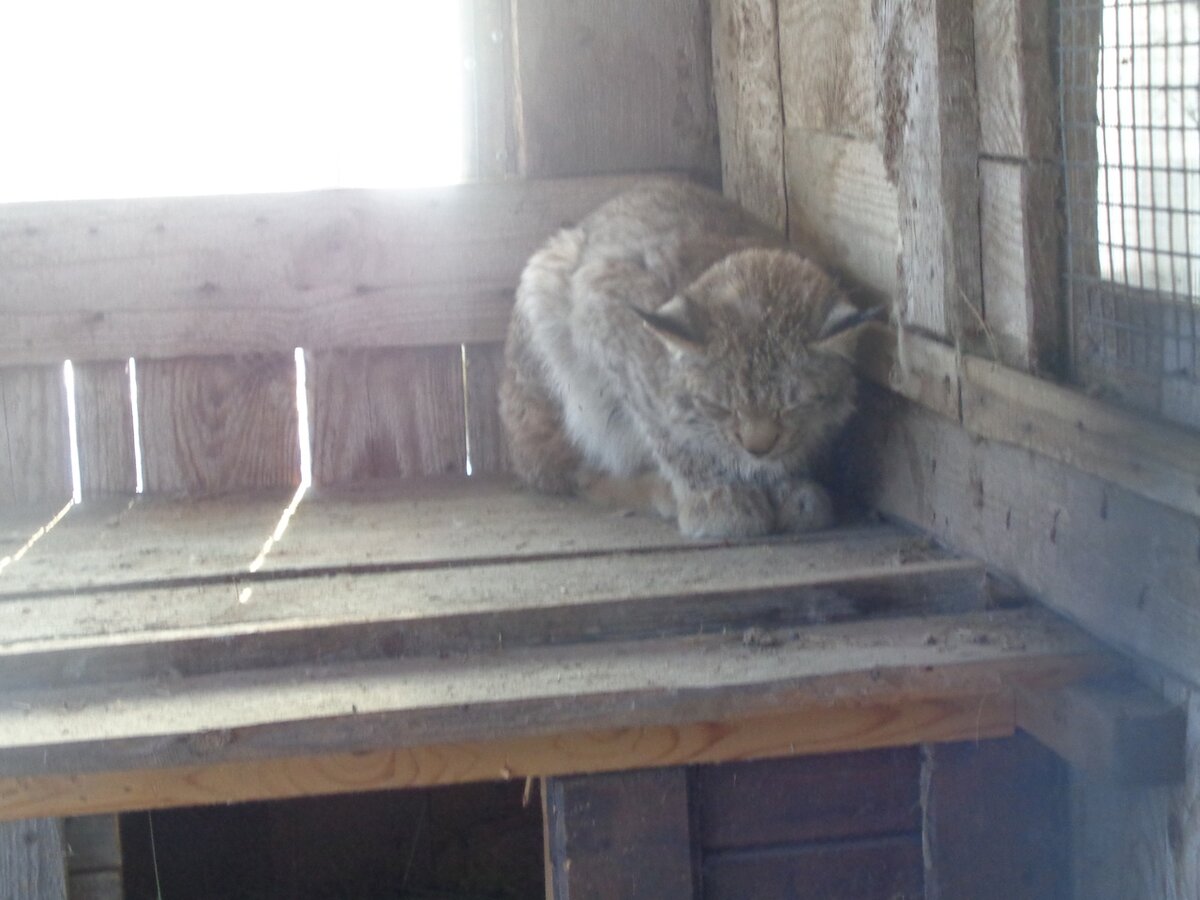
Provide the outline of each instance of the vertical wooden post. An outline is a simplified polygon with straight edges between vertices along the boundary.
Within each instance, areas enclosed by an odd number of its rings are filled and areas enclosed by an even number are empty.
[[[482,344],[465,346],[465,366],[467,437],[472,474],[492,474],[510,471],[506,440],[499,414],[498,388],[504,369],[504,346],[500,344]]]
[[[126,362],[80,363],[74,366],[81,490],[84,496],[116,493],[133,494],[136,486],[136,469],[129,375]]]
[[[0,369],[0,504],[22,504],[61,498],[64,503],[72,497],[67,410],[62,364]]]
[[[693,900],[696,894],[686,771],[681,768],[547,779],[546,794],[549,896],[552,900]]]
[[[0,900],[66,900],[67,896],[64,845],[62,821],[54,819],[38,819],[21,821],[0,822]]]

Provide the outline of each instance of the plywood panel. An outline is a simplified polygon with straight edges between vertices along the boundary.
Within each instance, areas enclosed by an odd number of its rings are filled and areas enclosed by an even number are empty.
[[[9,363],[139,359],[253,353],[291,353],[294,348],[422,345],[503,339],[518,276],[530,254],[558,227],[577,220],[636,180],[626,176],[538,182],[497,182],[403,191],[345,191],[274,195],[4,205],[0,215],[0,357]]]
[[[0,368],[0,504],[29,504],[44,500],[69,500],[72,494],[67,407],[61,359],[57,365]]]
[[[297,484],[299,480],[295,367],[292,355],[145,360],[138,368],[140,429],[145,471],[145,487],[148,492],[218,493],[235,489]]]
[[[52,819],[31,819],[26,821],[0,823],[0,896],[8,900],[67,900],[67,894],[62,827],[61,821]]]
[[[664,0],[651,4],[631,0],[515,0],[516,60],[520,99],[518,121],[522,176],[539,177],[677,169],[713,181],[719,174],[716,116],[712,95],[708,4],[702,0]]]
[[[74,366],[81,490],[84,497],[111,493],[132,494],[136,487],[136,469],[132,412],[128,364],[123,362],[83,363]]]
[[[899,231],[896,188],[889,181],[880,150],[873,143],[789,128],[786,137],[789,237],[803,249],[810,250],[816,258],[878,294],[888,297],[894,296],[898,287],[897,275]]]
[[[789,128],[799,128],[873,141],[880,135],[876,98],[876,32],[870,0],[780,0],[779,17],[780,66],[785,116]]]
[[[777,0],[712,0],[713,79],[719,123],[723,189],[726,194],[767,223],[782,231],[787,227],[787,203],[784,179],[784,124],[781,94]]]
[[[466,445],[462,352],[459,346],[436,348],[409,348],[400,350],[322,351],[310,354],[308,366],[308,395],[312,427],[314,480],[320,484],[358,481],[371,478],[456,473],[465,473]]]
[[[498,389],[504,368],[504,345],[496,343],[483,345],[470,345],[465,348],[465,371],[467,395],[467,432],[472,474],[477,475],[509,472],[510,468],[506,439],[499,412]]]

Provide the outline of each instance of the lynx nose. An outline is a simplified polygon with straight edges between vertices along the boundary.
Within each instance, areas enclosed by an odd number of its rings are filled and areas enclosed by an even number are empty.
[[[741,418],[737,425],[737,437],[741,444],[748,452],[757,457],[761,457],[768,453],[777,443],[780,431],[778,423],[772,417],[762,416]]]

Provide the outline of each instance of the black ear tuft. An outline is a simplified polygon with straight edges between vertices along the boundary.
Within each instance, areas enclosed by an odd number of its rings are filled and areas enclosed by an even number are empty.
[[[686,351],[696,351],[704,345],[706,338],[698,316],[690,301],[682,295],[678,295],[654,312],[648,312],[635,307],[631,307],[641,318],[647,327],[670,348]]]

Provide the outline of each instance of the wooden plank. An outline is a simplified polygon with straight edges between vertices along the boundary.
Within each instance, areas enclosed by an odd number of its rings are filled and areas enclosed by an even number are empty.
[[[1071,895],[1067,777],[1064,763],[1026,736],[1007,739],[925,747],[925,766],[922,776],[922,803],[924,819],[926,899],[935,900],[969,897],[981,900],[1007,900],[1018,897],[1034,900],[1060,900]]]
[[[938,334],[968,338],[978,333],[982,315],[980,259],[978,160],[979,121],[975,84],[972,5],[956,0],[937,0],[915,5],[894,0],[878,3],[875,11],[881,50],[879,82],[883,124],[883,159],[889,178],[897,186],[902,265],[897,295],[905,321]]]
[[[504,337],[517,278],[530,254],[557,228],[578,219],[637,180],[626,176],[542,182],[500,182],[397,191],[342,191],[276,195],[4,205],[0,215],[0,355],[9,364],[161,358],[257,353],[291,353],[294,348],[392,346],[494,341]]]
[[[768,632],[747,643],[741,634],[501,650],[461,657],[394,660],[339,666],[306,665],[298,668],[5,693],[0,703],[0,762],[6,775],[0,805],[13,816],[30,814],[11,802],[26,776],[183,766],[458,742],[501,741],[576,730],[688,724],[787,712],[811,728],[797,739],[794,729],[781,744],[763,734],[768,746],[826,752],[1009,733],[1014,723],[1014,687],[1054,686],[1112,668],[1114,660],[1073,629],[1036,610],[844,623]],[[720,744],[720,727],[708,736]]]
[[[517,0],[514,5],[516,32],[515,56],[519,89],[518,128],[522,176],[541,177],[639,171],[678,170],[712,181],[719,176],[716,116],[712,98],[710,39],[707,5],[703,0],[672,0],[648,6],[638,0],[595,0],[565,4],[557,0]]]
[[[1200,516],[1200,439],[1194,432],[1130,412],[1078,391],[974,358],[965,358],[963,374],[963,423],[973,434],[1022,447],[1193,516]]]
[[[466,445],[463,376],[461,348],[457,347],[419,348],[316,352],[308,356],[308,385],[313,447],[313,479],[319,484],[359,481],[371,478],[454,473],[465,473]]]
[[[881,154],[876,144],[788,127],[786,134],[786,165],[789,238],[820,261],[840,273],[852,282],[885,297],[895,296],[897,288],[897,258],[899,230],[896,189],[888,179]]]
[[[784,125],[781,94],[777,0],[714,0],[711,4],[714,88],[719,124],[723,192],[768,224],[783,232],[787,227],[787,203],[784,176]]]
[[[103,363],[83,363],[74,366],[81,493],[86,497],[112,493],[134,494],[137,477],[129,374],[126,361]]]
[[[1091,900],[1157,900],[1164,897],[1180,900],[1196,896],[1200,890],[1200,862],[1194,849],[1200,845],[1200,693],[1179,683],[1168,683],[1168,698],[1185,706],[1189,715],[1186,781],[1173,786],[1137,787],[1117,784],[1107,778],[1074,769],[1071,773],[1073,843],[1076,895]]]
[[[118,819],[115,815],[72,816],[64,820],[64,836],[66,848],[68,873],[73,877],[80,874],[120,869],[122,865],[121,839]]]
[[[699,767],[693,773],[692,794],[696,812],[696,836],[706,858],[718,851],[759,846],[797,845],[805,842],[850,839],[920,831],[918,784],[920,766],[916,748],[899,748],[857,753]]]
[[[511,470],[503,426],[499,414],[498,388],[504,368],[504,344],[469,345],[464,348],[466,391],[467,438],[472,476],[507,472]]]
[[[779,15],[780,60],[784,116],[788,126],[875,142],[881,132],[876,100],[876,31],[872,16],[872,4],[866,0],[780,0]]]
[[[120,872],[96,872],[71,876],[69,880],[68,893],[69,900],[124,900],[125,894],[122,876]]]
[[[498,180],[515,175],[517,168],[515,73],[512,54],[514,33],[511,3],[507,0],[476,0],[463,6],[465,41],[468,50],[467,109],[468,158],[465,170],[467,179],[481,181]]]
[[[920,404],[950,419],[958,420],[960,416],[959,354],[952,347],[907,330],[900,331],[877,323],[869,323],[856,330],[853,347],[850,351],[860,376],[872,383]]]
[[[1021,727],[1078,769],[1126,784],[1176,783],[1185,777],[1186,709],[1169,703],[1130,677],[1114,677],[1065,686],[1047,692],[1032,692],[1018,696],[1018,717]]]
[[[61,357],[55,365],[0,368],[0,505],[27,504],[45,500],[69,500],[72,494],[68,423],[62,363]]]
[[[548,779],[546,809],[551,881],[547,895],[554,900],[693,900],[695,896],[687,778],[685,769],[674,768]]]
[[[980,214],[985,331],[986,348],[1008,365],[1025,370],[1052,372],[1059,368],[1063,333],[1058,291],[1058,199],[1060,175],[1056,164],[1025,164],[984,159],[980,161]]]
[[[0,896],[7,900],[66,900],[67,894],[61,821],[52,819],[32,819],[24,821],[0,823]]]
[[[975,69],[978,94],[981,154],[1027,160],[1056,161],[1060,156],[1058,137],[1059,97],[1052,68],[1054,37],[1051,26],[1051,4],[1044,0],[974,0]]]
[[[854,555],[824,544],[820,565],[806,552],[794,561],[792,548],[705,549],[695,553],[596,558],[397,573],[243,583],[18,601],[0,607],[5,636],[0,641],[0,680],[10,689],[200,674],[322,662],[326,664],[386,658],[457,655],[508,648],[638,637],[728,632],[755,643],[764,629],[873,617],[979,609],[984,603],[982,568],[966,561],[897,562],[909,553],[903,546],[873,566],[853,566]]]
[[[1030,593],[1119,648],[1154,661],[1192,681],[1200,681],[1200,662],[1194,650],[1200,640],[1200,568],[1196,564],[1200,530],[1196,518],[1147,500],[1120,487],[1030,451],[979,438],[959,426],[901,400],[885,398],[864,389],[858,425],[865,429],[844,443],[864,500],[885,513],[920,525],[954,548],[985,560],[992,567],[1017,579]]]
[[[294,485],[299,482],[295,365],[291,355],[144,360],[138,367],[139,413],[146,492],[210,494],[238,489]]]
[[[703,873],[703,900],[742,900],[750,898],[819,897],[823,900],[919,900],[922,896],[922,848],[919,833],[860,841],[774,849],[720,855],[705,859]]]

